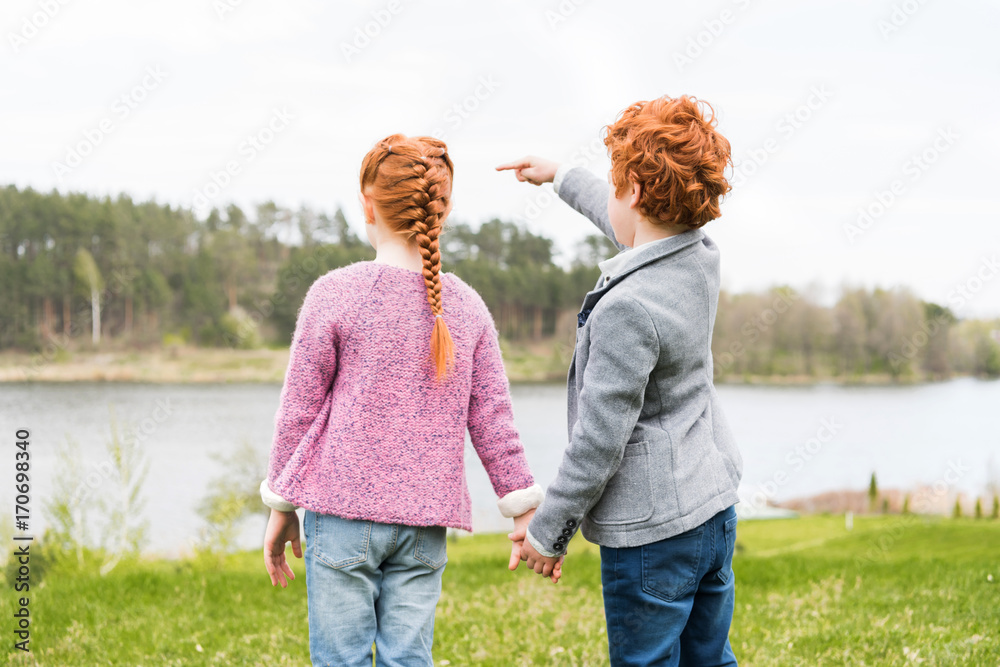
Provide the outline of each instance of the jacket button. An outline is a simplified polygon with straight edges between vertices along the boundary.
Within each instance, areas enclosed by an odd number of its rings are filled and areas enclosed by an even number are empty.
[[[565,544],[567,541],[567,537],[564,535],[560,535],[562,536],[557,537],[556,541],[561,544]]]
[[[570,519],[566,521],[566,526],[572,529],[576,527],[577,523],[574,519]]]
[[[565,546],[561,543],[557,542],[552,545],[553,551],[557,552],[561,551],[564,547]]]
[[[573,531],[569,528],[564,528],[562,531],[562,535],[568,537],[572,535]]]

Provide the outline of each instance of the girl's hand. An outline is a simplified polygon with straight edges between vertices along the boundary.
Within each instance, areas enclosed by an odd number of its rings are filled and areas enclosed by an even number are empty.
[[[295,576],[285,557],[285,546],[287,542],[291,542],[294,555],[298,558],[302,559],[299,520],[295,512],[282,512],[272,509],[266,529],[263,548],[265,565],[273,586],[280,583],[282,589],[287,587],[286,575],[289,579],[295,580]]]
[[[537,186],[547,182],[552,182],[559,166],[556,162],[533,156],[527,156],[518,160],[495,167],[497,171],[509,170],[514,169],[517,180],[521,182],[527,182]]]
[[[557,584],[562,575],[562,565],[564,561],[564,555],[554,559],[549,564],[549,568],[546,573],[541,569],[536,569],[534,556],[540,559],[544,558],[533,549],[526,538],[527,528],[536,510],[533,509],[515,518],[515,531],[507,535],[512,542],[512,548],[509,566],[510,571],[516,570],[522,560],[527,560],[529,568],[549,579]]]
[[[531,520],[536,510],[532,509],[527,512],[514,518],[514,532],[508,534],[508,538],[512,540],[512,546],[509,564],[509,569],[512,571],[516,570],[522,559],[521,553],[521,549],[525,540],[526,532]]]

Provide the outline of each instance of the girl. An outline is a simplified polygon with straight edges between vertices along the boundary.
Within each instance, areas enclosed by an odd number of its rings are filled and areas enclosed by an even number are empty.
[[[455,275],[442,272],[438,239],[451,208],[453,165],[441,140],[396,134],[378,143],[363,159],[360,182],[368,239],[376,251],[375,261],[361,261],[325,274],[311,286],[300,310],[276,420],[267,479],[261,483],[262,500],[272,508],[264,543],[265,564],[273,586],[295,578],[283,554],[289,540],[297,557],[302,558],[296,507],[304,507],[305,556],[311,660],[315,664],[372,665],[372,643],[377,665],[431,665],[434,615],[446,559],[446,526],[471,530],[470,499],[464,474],[464,444],[466,427],[495,490],[502,515],[515,518],[515,528],[525,526],[542,499],[541,487],[535,485],[514,426],[510,396],[493,319],[479,295]],[[515,544],[510,562],[520,561],[519,544]]]

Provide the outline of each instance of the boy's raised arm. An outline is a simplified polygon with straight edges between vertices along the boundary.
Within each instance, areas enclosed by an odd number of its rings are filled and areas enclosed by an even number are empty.
[[[560,167],[554,180],[555,189],[560,198],[591,221],[602,233],[610,239],[620,251],[628,248],[615,238],[608,214],[609,185],[585,168],[565,165]]]
[[[496,171],[513,170],[518,181],[525,182],[538,186],[552,181],[556,193],[568,204],[586,217],[621,250],[627,247],[618,242],[614,235],[608,215],[607,208],[609,193],[608,185],[586,169],[558,163],[533,156],[525,157],[496,167]]]

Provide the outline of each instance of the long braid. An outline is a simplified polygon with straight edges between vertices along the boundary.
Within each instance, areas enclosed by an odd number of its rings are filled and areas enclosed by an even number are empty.
[[[415,241],[423,262],[423,275],[428,302],[435,317],[430,344],[431,357],[439,380],[445,378],[454,363],[454,344],[443,315],[441,272],[441,260],[439,238],[450,198],[453,167],[443,142],[429,137],[407,138],[401,135],[393,135],[379,143],[366,158],[362,168],[362,191],[371,186],[381,186],[378,193],[372,192],[386,217],[398,226],[399,231]],[[386,160],[390,155],[398,156],[404,160]]]

